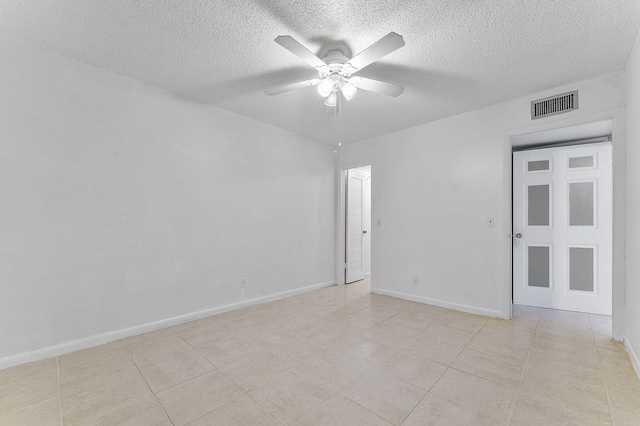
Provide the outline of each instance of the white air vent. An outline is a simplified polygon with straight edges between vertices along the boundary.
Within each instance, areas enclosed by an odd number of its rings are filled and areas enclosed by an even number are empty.
[[[562,94],[534,101],[531,102],[531,118],[536,119],[549,116],[563,113],[578,109],[578,91],[573,91]]]

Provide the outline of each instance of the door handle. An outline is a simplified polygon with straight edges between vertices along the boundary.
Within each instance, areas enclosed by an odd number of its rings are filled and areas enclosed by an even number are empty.
[[[365,230],[363,230],[363,234],[366,234],[368,232]]]
[[[520,233],[516,233],[515,236],[517,238],[522,238],[522,234]]]

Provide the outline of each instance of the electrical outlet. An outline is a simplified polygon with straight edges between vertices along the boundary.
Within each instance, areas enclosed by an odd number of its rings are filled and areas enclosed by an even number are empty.
[[[493,217],[487,217],[487,227],[494,227],[495,225],[495,218]]]
[[[246,288],[247,286],[247,280],[248,282],[247,278],[241,278],[241,288]]]
[[[412,280],[412,284],[415,286],[417,286],[419,283],[419,277],[415,276],[414,276]]]

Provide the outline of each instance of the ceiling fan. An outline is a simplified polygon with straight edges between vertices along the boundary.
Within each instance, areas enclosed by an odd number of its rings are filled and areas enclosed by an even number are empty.
[[[351,100],[359,89],[395,97],[403,93],[405,87],[380,81],[352,75],[370,64],[405,45],[403,37],[393,32],[391,32],[351,59],[347,58],[341,50],[331,50],[323,59],[319,58],[290,36],[280,36],[275,39],[276,42],[315,68],[319,74],[319,78],[312,79],[286,85],[265,91],[266,95],[275,95],[296,89],[312,86],[316,86],[321,96],[325,98],[324,104],[330,107],[338,107],[338,101],[340,92],[347,100]]]

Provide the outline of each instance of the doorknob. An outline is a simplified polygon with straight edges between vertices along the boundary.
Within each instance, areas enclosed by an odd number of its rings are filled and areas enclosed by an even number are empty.
[[[516,234],[515,235],[516,238],[521,238],[522,236],[522,234],[520,233],[518,233]]]
[[[365,230],[363,230],[363,234],[366,234],[368,232]]]

